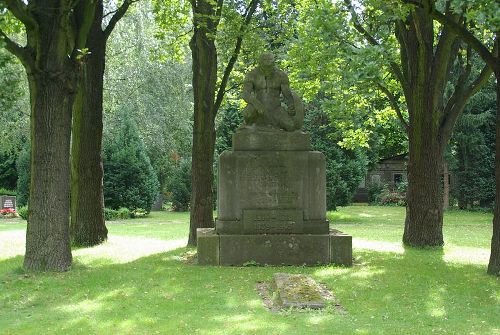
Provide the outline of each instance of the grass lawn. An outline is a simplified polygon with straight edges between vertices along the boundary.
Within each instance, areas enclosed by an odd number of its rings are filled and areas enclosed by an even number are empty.
[[[73,250],[74,266],[68,273],[25,273],[22,269],[25,223],[19,220],[0,220],[0,334],[288,334],[500,334],[500,279],[486,275],[492,227],[491,214],[450,211],[445,214],[444,230],[446,246],[439,250],[404,249],[400,242],[403,230],[404,208],[351,206],[329,214],[332,226],[353,235],[355,265],[351,268],[327,266],[319,267],[203,267],[183,262],[189,217],[187,213],[154,213],[147,219],[109,222],[110,241],[98,247]],[[271,313],[265,309],[255,290],[256,281],[270,280],[274,272],[305,273],[326,284],[347,312],[343,315],[330,306],[322,311],[290,311]]]

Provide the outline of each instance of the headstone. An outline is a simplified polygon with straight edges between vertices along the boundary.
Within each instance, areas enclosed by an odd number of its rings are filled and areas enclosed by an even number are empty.
[[[330,233],[329,223],[326,219],[326,192],[325,159],[323,153],[311,151],[310,136],[300,131],[304,115],[303,103],[290,89],[287,75],[275,67],[272,56],[265,54],[261,57],[258,67],[248,73],[245,79],[243,96],[248,105],[244,112],[245,123],[234,133],[232,150],[223,152],[219,157],[216,229],[198,229],[198,254],[199,264],[230,265],[242,265],[249,263],[280,265],[311,265],[335,263],[351,266],[352,256],[351,240],[345,239],[338,243],[335,238],[340,232]],[[332,249],[336,255],[332,259]]]
[[[15,209],[16,207],[16,197],[14,196],[0,196],[0,199],[1,209],[6,209],[10,208]]]

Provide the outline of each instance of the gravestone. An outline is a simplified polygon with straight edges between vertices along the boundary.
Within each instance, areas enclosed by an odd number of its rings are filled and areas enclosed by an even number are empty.
[[[310,136],[300,130],[304,115],[304,107],[298,96],[289,89],[287,74],[275,67],[272,55],[264,54],[260,59],[258,67],[248,73],[245,79],[243,96],[248,104],[244,112],[245,124],[240,127],[233,136],[232,150],[223,152],[219,157],[218,195],[216,227],[212,229],[197,229],[198,264],[229,265],[242,265],[249,263],[280,265],[310,265],[336,263],[350,266],[352,262],[352,237],[337,231],[330,231],[326,215],[326,194],[325,159],[322,153],[311,150]]]
[[[11,208],[15,210],[16,206],[16,197],[14,196],[0,196],[0,201],[1,209],[6,209]]]

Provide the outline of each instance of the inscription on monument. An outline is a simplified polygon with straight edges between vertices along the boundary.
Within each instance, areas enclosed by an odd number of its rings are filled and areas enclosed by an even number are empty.
[[[248,190],[249,198],[252,199],[252,204],[256,207],[273,208],[271,207],[288,208],[298,207],[298,192],[287,185],[287,180],[290,184],[290,179],[283,173],[287,168],[283,165],[274,164],[268,166],[264,169],[257,167],[245,167],[242,176],[241,180],[244,186],[242,188]]]
[[[247,235],[249,233],[256,234],[278,234],[303,233],[303,210],[284,210],[274,209],[272,210],[243,210],[243,219],[244,231]]]
[[[1,209],[14,208],[15,210],[16,204],[16,197],[14,196],[0,196],[1,205]]]

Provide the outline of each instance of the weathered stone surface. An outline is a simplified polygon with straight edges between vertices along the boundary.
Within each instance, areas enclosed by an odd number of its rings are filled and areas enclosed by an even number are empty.
[[[332,229],[330,232],[330,261],[335,264],[347,266],[352,266],[352,236],[344,233],[340,231]]]
[[[268,235],[260,234],[258,235],[219,235],[220,239],[220,265],[243,265],[249,262],[255,262],[259,264],[278,265],[310,265],[327,264],[330,262],[329,251],[329,234],[319,235],[296,234]]]
[[[218,199],[217,232],[223,234],[253,234],[256,228],[263,233],[328,233],[328,224],[326,220],[326,195],[325,164],[324,157],[320,152],[306,151],[267,151],[263,152],[249,151],[226,151],[219,158]],[[252,228],[244,222],[243,213],[247,210],[269,210],[269,215],[267,222],[269,229],[265,231],[266,227],[265,220],[260,220],[261,226]],[[273,222],[278,221],[272,211],[283,211],[283,221],[295,221],[285,232],[286,228],[273,228]],[[302,211],[303,225],[297,219],[287,220],[289,210]]]
[[[276,273],[273,277],[273,284],[276,294],[276,302],[283,308],[296,308],[303,309],[307,308],[314,309],[320,309],[325,307],[325,301],[322,295],[321,287],[311,277],[301,274]]]
[[[214,228],[197,228],[197,238],[198,260],[198,265],[219,265],[219,237],[216,233]]]
[[[297,131],[295,132],[288,132],[280,130],[268,130],[256,128],[245,128],[237,131],[233,136],[233,151],[307,151],[311,150],[311,143],[309,134]]]

